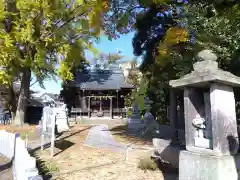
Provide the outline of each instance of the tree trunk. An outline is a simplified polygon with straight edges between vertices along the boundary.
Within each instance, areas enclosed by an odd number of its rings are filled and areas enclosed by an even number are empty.
[[[29,93],[30,84],[31,74],[31,70],[29,68],[25,68],[27,69],[24,69],[21,81],[21,86],[18,101],[16,115],[14,120],[14,124],[17,125],[23,125],[25,121],[26,116],[26,112],[28,103]]]
[[[17,107],[17,98],[15,93],[14,90],[13,83],[9,88],[9,103],[11,107],[11,111],[12,119],[15,119]]]

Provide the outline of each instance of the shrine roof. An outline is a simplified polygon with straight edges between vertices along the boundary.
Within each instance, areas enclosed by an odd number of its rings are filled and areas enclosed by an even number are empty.
[[[86,70],[82,73],[76,73],[74,85],[78,87],[83,90],[114,90],[127,89],[131,89],[134,87],[133,85],[126,82],[125,83],[125,78],[123,72],[120,68],[116,67],[114,67],[107,69],[103,70],[99,69],[90,69]]]

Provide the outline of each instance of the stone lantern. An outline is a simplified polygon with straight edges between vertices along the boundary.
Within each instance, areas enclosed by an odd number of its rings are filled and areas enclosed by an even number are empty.
[[[148,98],[150,97],[145,97],[144,100],[145,115],[144,116],[144,123],[145,125],[150,123],[151,122],[155,122],[155,121],[154,117],[150,111],[151,107],[151,104],[154,102]]]
[[[143,127],[142,121],[141,120],[141,116],[139,110],[139,108],[137,102],[134,102],[133,105],[132,110],[132,114],[128,119],[128,129],[134,132],[136,132]]]
[[[235,156],[238,150],[239,145],[237,129],[235,105],[233,86],[240,86],[240,78],[228,72],[222,70],[218,68],[217,57],[211,50],[203,50],[197,54],[198,61],[193,66],[194,70],[190,73],[177,80],[170,81],[170,86],[173,88],[179,88],[184,90],[185,137],[186,145],[186,151],[181,151],[179,161],[179,180],[211,180],[209,179],[224,180],[228,179],[237,180],[238,175],[237,174],[235,162]]]
[[[148,98],[150,97],[145,97],[144,100],[144,107],[147,113],[148,112],[149,112],[151,108],[151,104],[154,102]]]

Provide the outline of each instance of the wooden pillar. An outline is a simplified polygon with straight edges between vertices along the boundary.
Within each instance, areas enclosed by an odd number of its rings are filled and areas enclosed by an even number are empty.
[[[102,112],[102,98],[100,97],[99,107],[99,111]]]
[[[117,109],[119,109],[119,90],[116,90],[117,98]]]
[[[116,90],[116,94],[117,108],[117,118],[120,114],[119,103],[119,90]]]
[[[82,116],[82,112],[83,108],[82,103],[85,99],[84,98],[84,89],[82,92],[82,97],[79,98],[81,111],[80,112],[80,119]]]
[[[110,119],[113,119],[113,114],[112,101],[112,97],[110,97]]]
[[[88,104],[87,102],[88,106],[88,116],[90,119],[91,113],[90,115],[91,107],[91,100],[89,95],[88,100]]]
[[[170,125],[171,131],[172,141],[176,141],[178,139],[177,134],[176,121],[177,123],[177,103],[176,92],[171,87],[170,92],[170,102],[169,115]]]

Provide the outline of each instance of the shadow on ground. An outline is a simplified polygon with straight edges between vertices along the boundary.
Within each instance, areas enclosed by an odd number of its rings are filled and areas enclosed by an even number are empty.
[[[56,156],[63,152],[67,149],[73,146],[74,145],[76,144],[72,142],[64,139],[63,139],[59,141],[58,140],[55,144],[55,147],[60,150],[59,152],[55,153],[54,157],[55,156]]]
[[[12,161],[5,163],[0,165],[0,172],[4,171],[11,168],[12,166]]]
[[[55,140],[55,145],[58,145],[60,148],[61,144],[60,146],[61,142],[65,143],[64,142],[66,143],[64,144],[68,144],[65,149],[67,149],[73,145],[74,145],[73,143],[71,144],[69,140],[68,142],[70,143],[68,143],[65,141],[63,141],[75,135],[85,131],[91,128],[92,126],[88,127],[84,128],[86,129],[82,129],[73,133],[68,134],[70,135],[65,135],[64,133],[56,137],[59,138]],[[34,152],[40,150],[41,148],[40,144],[39,146],[36,147],[30,150],[30,152]],[[44,149],[48,148],[49,146],[50,148],[51,142],[47,142],[49,143],[44,144]],[[71,145],[71,146],[68,145],[72,144]],[[64,149],[63,146],[62,149]]]
[[[169,138],[169,137],[162,138],[161,136],[157,138],[159,138],[163,139],[163,144],[159,147],[157,156],[154,157],[159,168],[162,172],[164,177],[164,180],[177,180],[178,178],[178,173],[179,155],[180,151],[184,149],[184,146],[179,146],[181,145],[171,143],[170,141],[165,141],[170,139]],[[151,134],[146,134],[145,136],[141,136],[140,133],[134,134],[129,131],[127,125],[122,125],[111,128],[110,131],[113,135],[119,136],[124,140],[132,142],[133,144],[144,145],[148,144],[152,145],[152,139],[157,137],[155,135]],[[158,156],[159,157],[161,158],[159,160]]]
[[[141,144],[141,145],[148,144],[152,144],[152,139],[154,136],[150,134],[146,134],[145,136],[141,136],[140,132],[138,133],[134,133],[128,130],[128,125],[121,125],[114,127],[108,130],[113,134],[111,135],[115,135],[120,137],[124,140],[129,141],[132,143]]]
[[[36,164],[37,168],[39,171],[39,175],[41,175],[43,179],[44,180],[50,180],[52,177],[52,171],[51,173],[49,168],[47,168],[46,162],[41,160],[39,156],[38,156],[36,152],[31,152],[30,154],[31,156],[36,158]]]
[[[42,160],[41,159],[37,153],[37,151],[41,149],[41,148],[40,144],[39,146],[33,149],[29,150],[29,152],[31,155],[31,156],[36,158],[36,162],[40,175],[44,176],[43,177],[43,180],[48,180],[52,179],[54,173],[58,172],[58,169],[53,163],[44,161]],[[67,140],[66,139],[71,137],[75,135],[85,131],[91,128],[92,127],[87,127],[84,129],[82,129],[73,133],[66,135],[64,133],[56,137],[58,138],[60,138],[55,141],[55,146],[58,150],[59,149],[61,150],[53,155],[55,156],[58,155],[67,149],[73,146],[75,144]],[[44,149],[50,147],[51,143],[47,143],[44,145]]]
[[[0,158],[0,179],[7,180],[13,179],[13,177],[12,164],[13,164],[11,160],[7,160],[9,159],[1,155]]]
[[[164,177],[164,180],[176,180],[178,179],[178,175],[179,173],[178,168],[176,168],[168,164],[162,164],[162,162],[159,166],[159,168],[162,172]]]
[[[178,145],[170,143],[169,144],[161,147],[160,146],[157,152],[156,150],[153,157],[157,160],[158,168],[162,171],[164,178],[164,180],[178,180],[179,170],[179,158],[180,152],[181,150],[185,150],[185,147],[183,146]]]

